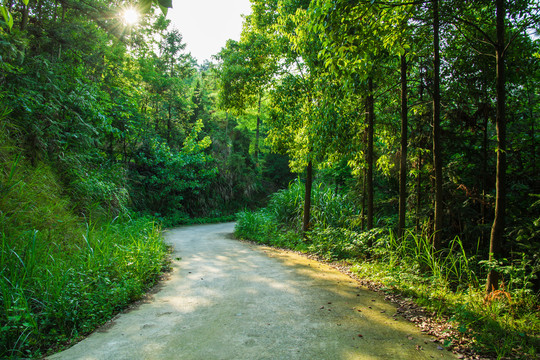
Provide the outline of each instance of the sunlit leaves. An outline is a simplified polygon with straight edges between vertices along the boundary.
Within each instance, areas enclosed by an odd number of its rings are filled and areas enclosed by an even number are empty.
[[[13,26],[13,18],[11,14],[7,9],[4,5],[0,6],[0,11],[2,14],[5,23],[8,27],[10,30]]]
[[[172,8],[172,0],[139,0],[139,7],[142,13],[148,13],[153,5],[155,5],[159,6],[162,12],[166,15],[169,8]]]
[[[5,23],[9,29],[12,29],[14,22],[12,15],[8,9],[5,5],[0,5],[0,13],[1,13]],[[23,6],[28,6],[29,0],[21,0],[21,2],[25,5]]]

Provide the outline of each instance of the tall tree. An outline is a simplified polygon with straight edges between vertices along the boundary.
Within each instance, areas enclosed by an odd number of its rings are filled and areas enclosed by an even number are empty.
[[[459,29],[460,33],[474,48],[478,52],[482,54],[480,43],[488,52],[489,46],[494,50],[495,67],[496,128],[497,136],[495,198],[495,207],[493,223],[491,229],[489,252],[489,261],[498,262],[502,256],[507,218],[507,158],[509,151],[507,135],[507,100],[506,57],[515,41],[521,37],[529,37],[525,32],[540,22],[540,10],[538,4],[533,1],[513,1],[497,0],[493,2],[484,2],[481,7],[472,7],[466,2],[457,1],[454,5],[461,9],[460,13],[453,16],[454,26]],[[488,292],[498,289],[499,285],[499,274],[495,269],[491,269],[488,275],[486,286]],[[510,35],[507,40],[506,34]]]
[[[408,142],[408,116],[407,93],[407,62],[406,55],[404,54],[400,56],[401,94],[401,151],[400,155],[399,202],[398,234],[399,239],[403,239],[406,224],[405,223],[406,219],[407,185],[407,164]]]
[[[272,41],[265,34],[258,32],[250,16],[246,21],[240,42],[229,40],[217,57],[221,62],[218,71],[220,75],[220,102],[222,107],[237,114],[241,114],[251,107],[256,107],[257,114],[256,119],[254,155],[258,164],[259,161],[259,141],[262,122],[261,113],[263,96],[276,70],[276,63],[274,58],[275,47]]]
[[[433,164],[435,175],[435,191],[434,214],[433,241],[433,247],[435,251],[440,251],[442,239],[443,215],[443,186],[441,128],[441,117],[440,113],[441,109],[440,80],[440,31],[439,8],[439,0],[432,0],[433,24],[433,125],[433,131],[432,135],[433,139]]]

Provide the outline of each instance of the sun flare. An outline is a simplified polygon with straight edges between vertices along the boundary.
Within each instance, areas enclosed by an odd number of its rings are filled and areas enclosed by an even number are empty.
[[[127,8],[124,12],[123,16],[124,22],[127,25],[133,25],[137,23],[139,19],[139,15],[140,16],[137,10],[133,8]]]

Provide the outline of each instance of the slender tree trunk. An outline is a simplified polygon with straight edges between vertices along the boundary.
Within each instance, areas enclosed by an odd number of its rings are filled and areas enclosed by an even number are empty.
[[[418,171],[417,180],[416,193],[417,191],[416,198],[416,232],[420,232],[420,220],[421,198],[422,193],[421,188],[421,178],[422,158],[422,154],[420,153],[418,157]]]
[[[407,114],[408,110],[407,101],[407,64],[405,55],[401,55],[401,60],[401,156],[400,161],[399,206],[398,237],[399,239],[403,238],[405,228],[407,192],[406,188],[407,174],[407,167],[408,121]]]
[[[171,103],[169,100],[168,109],[167,130],[167,142],[171,147],[171,140],[172,122],[172,116]]]
[[[259,142],[260,130],[261,122],[260,118],[261,110],[261,93],[259,93],[258,106],[257,121],[256,130],[256,134],[255,153],[255,157],[257,165],[258,167],[259,163]]]
[[[433,60],[434,64],[433,87],[433,164],[435,172],[435,194],[433,240],[433,249],[438,251],[441,247],[443,216],[443,195],[442,162],[441,129],[440,131],[440,51],[439,28],[439,4],[438,0],[433,0],[433,40],[434,56]]]
[[[496,260],[500,258],[505,226],[506,198],[506,143],[505,92],[505,73],[504,54],[505,42],[504,38],[505,24],[505,7],[504,0],[496,0],[496,29],[497,35],[496,58],[496,86],[497,108],[496,120],[497,140],[498,144],[497,155],[496,188],[495,216],[491,231],[489,261]],[[487,293],[499,288],[499,273],[492,269],[488,275],[486,286]]]
[[[303,222],[303,226],[302,230],[304,234],[309,230],[310,224],[310,213],[311,203],[312,181],[312,161],[310,160],[307,166],[306,176],[305,189],[305,199],[304,203]]]
[[[368,81],[368,95],[367,99],[368,115],[367,114],[368,125],[367,129],[368,133],[367,150],[367,177],[366,181],[367,191],[367,230],[371,230],[373,228],[374,208],[374,199],[373,176],[374,148],[373,150],[374,124],[374,110],[373,87],[373,82],[371,77]]]
[[[28,23],[29,17],[29,8],[30,4],[26,5],[23,4],[22,7],[22,13],[20,25],[20,30],[23,31],[26,29]]]
[[[420,232],[420,212],[422,200],[422,189],[421,184],[422,178],[421,173],[423,157],[421,151],[418,156],[418,166],[417,185],[416,189],[417,193],[416,200],[416,232]],[[419,97],[421,104],[424,100],[424,68],[421,64],[420,69]],[[417,132],[421,134],[422,129],[419,121],[418,125]],[[421,147],[421,143],[417,146]]]
[[[482,150],[483,155],[482,164],[482,193],[481,216],[481,225],[484,225],[486,222],[486,197],[487,183],[488,161],[488,129],[489,119],[486,113],[485,115],[483,127],[484,127]],[[481,238],[482,244],[485,244],[486,236],[486,232],[482,226],[482,231]]]
[[[65,0],[61,2],[62,9],[61,22],[64,22],[65,21],[65,17],[67,9],[67,5]]]
[[[363,175],[362,192],[362,203],[361,222],[361,228],[363,232],[365,230],[365,226],[366,200],[366,185],[367,173],[367,169],[364,169]]]

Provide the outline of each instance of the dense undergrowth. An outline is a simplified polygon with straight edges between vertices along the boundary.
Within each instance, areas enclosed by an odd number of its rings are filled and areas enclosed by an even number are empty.
[[[77,216],[74,211],[76,207],[71,198],[63,193],[63,188],[54,170],[43,162],[31,167],[15,148],[9,146],[10,140],[4,137],[0,156],[0,358],[30,358],[42,356],[51,350],[77,339],[93,330],[131,302],[144,294],[145,290],[155,282],[166,264],[167,249],[162,240],[159,226],[152,218],[130,216],[127,211],[114,217],[104,216],[104,209],[94,211],[95,218]]]
[[[376,228],[363,232],[357,222],[362,210],[354,206],[355,202],[343,195],[337,195],[334,190],[321,185],[314,188],[311,229],[304,238],[300,233],[303,198],[303,185],[297,182],[290,187],[273,195],[267,208],[252,212],[248,211],[239,214],[236,229],[236,237],[313,254],[330,261],[349,260],[353,263],[351,270],[361,277],[382,283],[386,289],[414,298],[417,303],[444,318],[449,318],[461,337],[470,339],[469,344],[474,350],[501,358],[535,358],[538,354],[540,324],[538,295],[533,288],[533,279],[537,276],[539,261],[537,255],[531,254],[499,264],[491,264],[483,260],[481,253],[465,247],[459,237],[451,238],[442,251],[433,253],[430,236],[408,232],[404,239],[398,240],[388,228]],[[496,266],[503,276],[503,288],[485,297],[484,287],[487,271],[492,266]],[[463,340],[456,338],[455,343]]]

